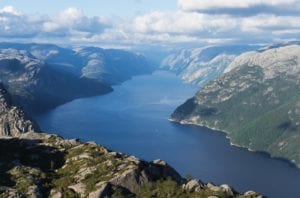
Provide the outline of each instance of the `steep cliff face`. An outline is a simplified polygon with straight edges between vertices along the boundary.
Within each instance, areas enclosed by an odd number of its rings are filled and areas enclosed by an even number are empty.
[[[39,131],[39,130],[36,124],[28,118],[25,114],[21,109],[17,107],[12,105],[11,99],[8,93],[0,83],[0,136],[15,136],[21,133],[31,132],[35,132]]]
[[[259,52],[251,52],[243,54],[236,58],[227,68],[224,75],[212,82],[208,84],[192,98],[178,108],[171,116],[173,120],[183,123],[197,124],[211,128],[218,129],[226,132],[233,143],[253,150],[266,151],[277,157],[286,158],[300,166],[300,147],[299,143],[300,139],[300,116],[299,112],[300,92],[300,45],[291,45],[287,46],[274,48]]]

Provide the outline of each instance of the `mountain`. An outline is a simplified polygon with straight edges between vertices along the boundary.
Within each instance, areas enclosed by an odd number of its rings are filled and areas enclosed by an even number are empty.
[[[226,132],[232,143],[236,145],[248,148],[255,151],[265,151],[276,157],[288,159],[299,166],[300,162],[300,73],[300,45],[290,45],[262,50],[258,52],[248,52],[236,57],[232,63],[228,66],[221,77],[209,83],[192,98],[176,109],[174,113],[171,115],[171,119],[178,122],[190,124],[195,124]]]
[[[195,179],[188,179],[183,178],[170,166],[165,162],[161,160],[156,160],[152,162],[147,162],[125,154],[112,151],[92,142],[83,143],[76,139],[68,140],[62,138],[56,135],[52,135],[43,133],[34,133],[37,129],[33,122],[25,116],[25,113],[18,107],[12,106],[9,93],[1,86],[0,91],[0,193],[0,197],[11,197],[15,198],[28,197],[50,197],[54,198],[71,197],[87,197],[91,198],[108,197],[200,197],[216,196],[226,198],[237,197],[245,197],[249,198],[258,197],[263,197],[252,191],[249,191],[242,195],[236,192],[230,187],[224,184],[219,186],[210,183],[205,184]]]
[[[147,59],[142,55],[123,50],[115,49],[104,49],[96,47],[75,47],[66,48],[50,44],[39,44],[31,43],[27,44],[13,43],[0,43],[0,49],[15,49],[21,51],[25,51],[33,56],[37,59],[43,61],[48,65],[55,69],[64,71],[68,73],[71,73],[78,77],[84,77],[90,79],[96,80],[109,85],[121,83],[136,75],[151,73],[155,68],[149,64]]]
[[[27,116],[22,109],[13,105],[11,98],[9,94],[1,84],[0,85],[0,136],[15,136],[21,133],[30,132],[38,132],[39,130],[38,126],[32,121]]]
[[[49,65],[43,61],[34,57],[31,53],[23,50],[10,49],[0,49],[0,81],[12,95],[12,97],[16,102],[24,107],[27,112],[37,112],[52,108],[63,103],[77,98],[103,94],[112,90],[108,85],[88,79],[78,77],[71,73],[56,68]]]
[[[86,47],[84,48],[77,49],[77,54],[85,60],[83,66],[81,70],[81,75],[86,78],[98,80],[110,84],[118,84],[123,82],[129,79],[133,76],[143,74],[151,73],[155,69],[151,66],[150,66],[146,58],[139,54],[135,54],[124,50],[108,49],[105,50],[100,48],[92,47]]]
[[[144,56],[121,50],[107,50],[99,48],[89,47],[71,49],[49,44],[29,44],[7,43],[0,43],[0,81],[12,95],[13,100],[23,107],[27,112],[34,113],[44,111],[69,101],[77,98],[93,96],[107,93],[112,91],[111,85],[121,83],[133,76],[152,72],[153,68],[149,66],[147,61]]]
[[[225,45],[219,46],[207,46],[200,48],[183,49],[168,56],[163,60],[161,64],[161,68],[175,72],[179,76],[186,82],[196,84],[202,87],[208,82],[215,79],[221,75],[222,75],[227,66],[233,61],[235,57],[244,52],[258,49],[260,46],[252,45]]]

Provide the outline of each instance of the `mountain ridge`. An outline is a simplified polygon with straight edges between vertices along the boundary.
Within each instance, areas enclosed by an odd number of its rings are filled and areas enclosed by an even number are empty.
[[[181,77],[184,82],[195,84],[200,87],[202,87],[207,83],[223,74],[224,71],[227,67],[234,59],[236,57],[242,53],[248,51],[258,50],[260,46],[240,45],[212,45],[198,48],[191,48],[183,49],[171,54],[164,59],[161,64],[161,68],[174,72]]]
[[[111,86],[125,81],[135,75],[146,73],[151,73],[153,69],[148,63],[146,57],[122,50],[107,50],[95,47],[91,48],[85,47],[75,50],[54,45],[48,44],[28,44],[6,43],[0,43],[0,81],[12,95],[14,101],[28,112],[33,113],[40,113],[77,98],[87,97],[105,94],[112,91]]]
[[[228,68],[225,74],[219,78],[209,83],[192,98],[177,108],[171,116],[172,120],[183,123],[196,124],[226,132],[233,144],[251,149],[255,151],[264,151],[269,153],[273,156],[288,159],[295,164],[299,165],[300,150],[296,143],[299,137],[299,103],[300,97],[299,82],[300,61],[299,57],[300,45],[292,45],[282,47],[269,49],[264,51],[246,53],[236,58]]]

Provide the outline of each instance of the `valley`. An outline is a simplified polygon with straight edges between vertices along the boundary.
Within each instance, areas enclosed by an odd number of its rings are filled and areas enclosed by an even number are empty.
[[[2,0],[0,4],[0,198],[296,198],[300,196],[300,0],[129,0],[91,1],[76,0],[44,1],[28,0]]]
[[[157,71],[152,75],[137,76],[119,86],[115,86],[113,92],[103,96],[79,99],[58,107],[44,114],[35,117],[43,130],[49,132],[56,132],[66,138],[79,138],[84,141],[95,141],[113,150],[129,153],[145,160],[164,159],[183,176],[190,175],[195,178],[200,178],[205,182],[225,183],[234,186],[236,190],[242,192],[250,189],[271,197],[292,197],[296,193],[300,193],[297,187],[300,181],[300,170],[288,162],[272,158],[268,154],[252,152],[241,148],[232,146],[223,133],[196,126],[186,126],[173,123],[168,121],[169,116],[176,107],[196,92],[198,88],[192,85],[182,83],[180,79],[170,72]],[[274,188],[274,186],[281,186],[281,188]]]
[[[183,176],[198,178],[207,183],[212,181],[219,185],[225,183],[235,187],[240,192],[245,192],[250,189],[271,197],[291,197],[298,192],[297,185],[300,181],[300,170],[287,160],[297,164],[298,156],[297,141],[298,133],[298,65],[299,45],[289,45],[263,49],[243,53],[251,48],[211,47],[180,52],[185,54],[182,60],[172,60],[172,55],[163,61],[161,70],[147,64],[146,59],[139,55],[124,51],[112,50],[105,50],[98,48],[77,48],[73,50],[52,45],[18,44],[1,43],[0,48],[0,70],[3,107],[1,135],[18,137],[25,132],[42,132],[54,133],[68,139],[79,139],[85,142],[94,141],[112,150],[128,153],[149,161],[164,159]],[[119,189],[114,186],[109,186],[110,193]],[[273,186],[282,186],[287,190],[274,189]],[[169,67],[163,66],[166,60],[170,63]],[[179,124],[189,124],[202,126],[188,126]],[[19,105],[25,109],[15,107],[11,105]],[[196,93],[195,97],[185,100]],[[267,151],[267,153],[249,151]],[[228,136],[218,131],[225,131]],[[46,141],[42,135],[42,142]],[[127,73],[126,68],[132,71]],[[191,79],[183,77],[188,75]],[[30,121],[32,116],[35,121]],[[119,68],[113,68],[116,64]]]

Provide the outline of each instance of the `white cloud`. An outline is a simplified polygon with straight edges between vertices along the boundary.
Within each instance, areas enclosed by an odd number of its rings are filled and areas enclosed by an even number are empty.
[[[56,31],[65,32],[69,31],[70,32],[74,31],[90,33],[98,33],[102,32],[105,28],[109,26],[109,22],[105,19],[100,17],[93,17],[89,18],[85,16],[82,10],[75,8],[66,8],[68,9],[64,10],[58,14],[55,18],[49,21],[46,21],[43,25],[43,30],[46,32],[54,32]]]
[[[298,16],[284,16],[264,15],[257,15],[259,16],[255,16],[247,18],[243,18],[241,21],[241,31],[246,32],[251,32],[256,33],[267,32],[275,34],[278,31],[286,31],[292,29],[296,30],[294,29],[300,30],[300,17]]]
[[[13,40],[25,40],[29,42],[39,42],[37,41],[82,44],[98,44],[131,46],[134,45],[153,45],[160,46],[177,45],[179,46],[187,44],[199,45],[207,43],[248,42],[267,42],[292,39],[300,39],[300,16],[279,15],[267,13],[245,16],[237,16],[225,14],[216,14],[193,12],[185,12],[181,10],[165,12],[161,11],[155,11],[134,17],[135,18],[107,18],[99,16],[87,17],[82,10],[75,8],[68,8],[62,11],[53,17],[45,15],[28,15],[10,6],[0,9],[0,37],[2,41]],[[199,1],[193,0],[177,1],[181,6],[188,6],[183,9],[191,7],[197,7],[194,3]],[[213,6],[217,0],[213,0],[209,1],[203,0],[201,6],[208,8]],[[241,3],[236,3],[236,7],[251,6],[250,1],[246,0]],[[268,0],[269,5],[280,5],[283,0]],[[228,5],[235,0],[224,0],[223,7]],[[294,0],[285,0],[292,4]],[[255,5],[256,0],[251,0]],[[262,0],[259,2],[266,2]],[[182,5],[180,3],[186,2]]]
[[[0,8],[0,13],[4,14],[3,13],[9,14],[16,15],[18,16],[22,14],[12,6],[4,6],[1,10]]]
[[[39,16],[38,18],[33,17],[35,16],[30,16],[24,15],[13,7],[11,6],[5,6],[4,8],[0,9],[0,37],[9,37],[7,38],[24,37],[26,38],[31,37],[37,35],[41,28],[41,24],[43,21],[43,17]]]
[[[23,38],[40,39],[42,38],[51,40],[55,37],[63,37],[60,39],[67,41],[71,40],[72,37],[77,36],[84,36],[89,37],[93,34],[101,34],[106,28],[110,26],[109,21],[104,18],[98,17],[89,17],[85,16],[83,12],[79,9],[75,8],[69,8],[60,12],[58,15],[52,18],[48,16],[42,15],[30,15],[24,14],[19,11],[11,6],[4,6],[0,11],[0,37],[5,38],[14,39],[18,38],[22,39]]]
[[[195,13],[171,12],[160,12],[156,11],[145,15],[136,17],[133,21],[133,30],[137,32],[144,33],[163,33],[178,34],[182,33],[187,34],[207,33],[216,32],[222,32],[233,29],[237,26],[236,21],[231,18],[226,16],[222,17],[214,17],[207,15]]]
[[[229,8],[248,8],[253,7],[259,5],[265,5],[274,6],[289,5],[293,4],[297,2],[297,0],[178,0],[178,6],[184,10],[203,9],[208,9]]]
[[[299,15],[300,9],[300,0],[178,0],[177,3],[179,8],[185,11],[194,11],[203,13],[214,14],[220,14],[239,15],[244,16],[255,15],[261,13],[266,13],[280,15]]]

